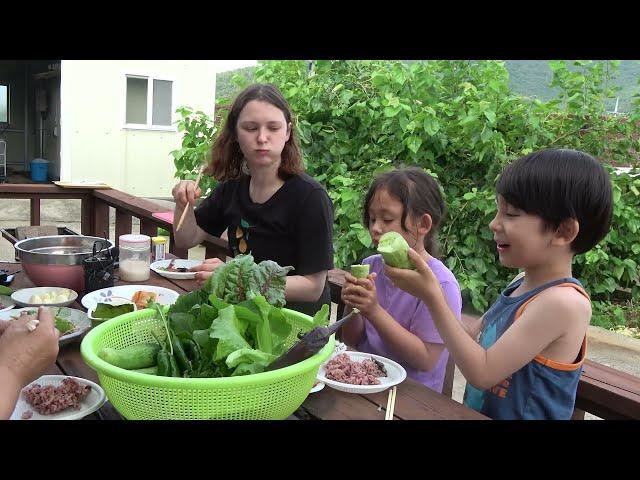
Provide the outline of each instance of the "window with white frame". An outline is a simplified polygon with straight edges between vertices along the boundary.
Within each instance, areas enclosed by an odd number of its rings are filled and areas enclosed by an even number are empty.
[[[172,122],[172,91],[173,83],[172,81],[143,76],[126,75],[126,124],[130,125],[152,127],[170,127]]]
[[[0,123],[9,123],[9,86],[5,84],[0,84]]]

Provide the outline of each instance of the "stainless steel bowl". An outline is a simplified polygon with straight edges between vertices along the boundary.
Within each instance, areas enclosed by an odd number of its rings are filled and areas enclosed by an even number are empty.
[[[22,263],[53,265],[82,265],[82,261],[93,254],[94,245],[96,241],[107,242],[107,249],[112,249],[115,245],[109,240],[98,237],[78,235],[56,235],[30,238],[17,242],[14,247]]]
[[[110,250],[114,248],[114,244],[110,241],[99,237],[76,235],[51,236],[35,237],[17,242],[14,246],[22,265],[23,270],[36,286],[53,286],[69,288],[77,292],[82,292],[85,288],[85,277],[82,261],[93,255],[94,245],[96,241],[107,242],[106,249]],[[100,246],[95,250],[99,251]]]

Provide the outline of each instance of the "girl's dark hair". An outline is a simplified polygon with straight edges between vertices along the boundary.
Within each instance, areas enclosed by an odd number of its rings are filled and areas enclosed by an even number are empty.
[[[243,169],[244,156],[237,141],[236,125],[240,114],[247,103],[253,100],[267,102],[281,110],[284,115],[287,126],[291,123],[291,129],[290,136],[284,147],[281,156],[281,162],[278,172],[280,178],[285,179],[304,171],[301,153],[297,139],[294,119],[289,105],[278,88],[270,84],[253,84],[243,90],[235,99],[227,116],[225,123],[212,148],[211,155],[211,161],[206,172],[220,181],[235,179],[240,177],[244,174]]]
[[[389,194],[397,198],[403,206],[401,221],[402,228],[407,232],[406,219],[409,214],[414,218],[418,218],[425,214],[430,214],[432,221],[432,227],[424,240],[424,246],[427,252],[434,257],[438,256],[437,232],[446,214],[446,207],[439,185],[433,177],[417,167],[409,167],[395,170],[377,175],[374,179],[364,199],[363,212],[363,224],[368,227],[370,219],[369,212],[369,206],[376,192],[385,188]]]
[[[584,253],[594,247],[608,232],[611,224],[613,203],[611,182],[608,172],[594,157],[581,151],[565,149],[544,149],[525,156],[508,165],[499,177],[496,190],[509,204],[528,213],[540,216],[546,229],[556,230],[564,220],[569,218],[577,220],[579,224],[579,233],[570,246],[576,254]]]

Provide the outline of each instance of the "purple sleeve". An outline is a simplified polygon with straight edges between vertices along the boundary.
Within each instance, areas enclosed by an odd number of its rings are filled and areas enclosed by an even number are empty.
[[[417,336],[424,342],[435,343],[440,344],[444,343],[436,327],[429,310],[423,301],[419,303],[410,325],[410,331]],[[461,317],[462,301],[459,286],[454,282],[446,281],[441,284],[445,297],[447,303],[456,318],[460,321]]]

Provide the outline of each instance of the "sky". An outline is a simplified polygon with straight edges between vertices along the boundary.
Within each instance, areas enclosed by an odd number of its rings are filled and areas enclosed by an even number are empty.
[[[217,72],[224,72],[241,68],[257,65],[257,60],[216,60],[217,68]]]

